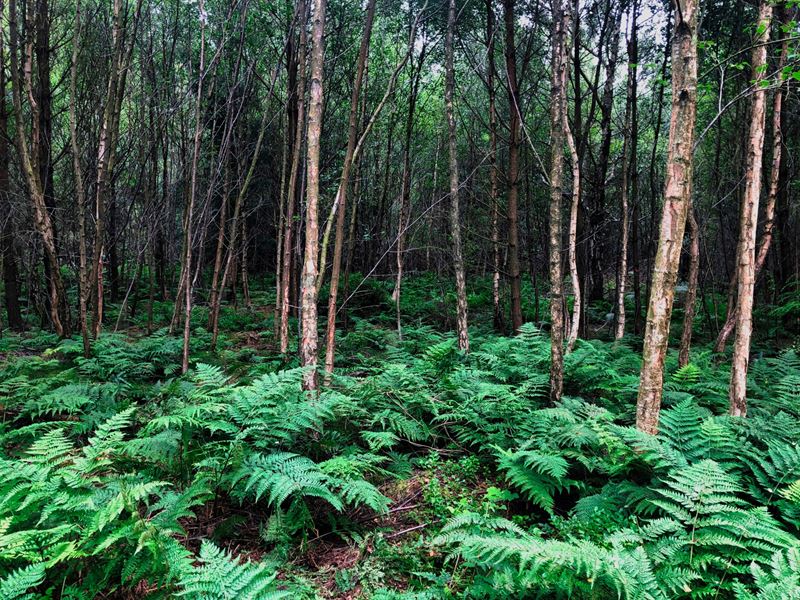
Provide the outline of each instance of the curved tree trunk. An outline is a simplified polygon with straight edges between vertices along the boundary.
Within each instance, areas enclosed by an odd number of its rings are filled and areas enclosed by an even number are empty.
[[[19,47],[19,33],[17,25],[17,7],[16,0],[10,0],[8,9],[10,66],[12,95],[16,127],[15,140],[20,166],[32,205],[35,229],[41,239],[50,275],[48,279],[49,305],[49,315],[56,333],[61,337],[69,335],[70,328],[67,315],[58,309],[66,306],[65,292],[55,240],[55,229],[47,206],[44,188],[39,169],[39,147],[41,143],[39,108],[36,102],[32,102],[30,108],[32,128],[29,141],[25,129],[25,120],[22,105],[23,94],[28,98],[34,98],[33,67],[32,63],[35,23],[38,14],[33,2],[29,0],[26,7],[25,42],[24,48]],[[25,55],[24,66],[20,70],[19,57],[21,51]]]
[[[663,385],[663,371],[669,336],[669,326],[686,219],[691,200],[693,164],[692,157],[696,116],[697,82],[697,35],[698,7],[697,0],[673,0],[675,25],[672,46],[672,110],[669,134],[665,187],[665,199],[655,260],[643,349],[643,358],[637,402],[637,428],[651,434],[657,433]]]

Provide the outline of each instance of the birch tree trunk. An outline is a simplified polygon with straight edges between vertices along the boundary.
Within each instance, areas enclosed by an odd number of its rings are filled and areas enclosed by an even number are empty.
[[[753,278],[757,279],[765,263],[773,239],[777,198],[778,197],[782,156],[783,133],[781,125],[783,97],[785,84],[781,84],[774,92],[773,105],[773,149],[767,200],[764,213],[764,223],[762,235],[755,261],[755,274]],[[724,352],[727,341],[734,329],[736,322],[736,307],[732,307],[726,317],[726,321],[721,329],[714,346],[715,352]],[[776,69],[779,77],[783,78],[783,69],[786,63],[788,52],[788,35],[782,44],[780,55]],[[784,23],[792,22],[791,11],[784,10]]]
[[[555,403],[560,400],[563,388],[564,320],[562,261],[562,221],[561,208],[563,188],[563,150],[565,138],[567,60],[566,43],[566,33],[569,29],[569,16],[563,5],[563,0],[553,0],[552,68],[551,103],[551,144],[549,250],[551,332],[550,400]]]
[[[445,68],[446,72],[445,83],[445,107],[447,116],[450,178],[450,208],[449,215],[456,286],[457,304],[457,315],[456,322],[459,348],[465,352],[469,352],[469,344],[467,314],[467,305],[465,283],[465,270],[462,247],[459,204],[459,180],[457,150],[457,131],[454,104],[455,79],[454,56],[454,33],[456,25],[456,7],[455,0],[449,0],[448,20],[445,50]]]
[[[301,339],[299,348],[301,365],[307,369],[303,378],[303,389],[316,392],[318,383],[317,373],[318,349],[317,299],[316,282],[318,270],[319,227],[318,223],[320,146],[323,110],[323,91],[324,31],[326,0],[313,0],[310,69],[311,75],[308,120],[305,245],[301,283]]]
[[[699,276],[700,250],[699,228],[693,207],[689,207],[687,219],[689,227],[690,247],[690,262],[685,303],[683,327],[679,352],[679,367],[685,367],[689,362],[693,324],[695,315],[697,291]]]
[[[581,193],[580,178],[580,160],[573,134],[570,129],[566,109],[564,115],[564,128],[567,142],[570,153],[572,172],[572,193],[568,234],[568,260],[571,282],[573,289],[573,307],[566,352],[568,353],[572,351],[578,337],[582,306],[581,289],[577,261],[577,234],[578,214]]]
[[[752,75],[755,91],[753,95],[747,149],[747,161],[745,177],[745,188],[742,198],[739,238],[737,249],[737,273],[736,332],[734,341],[729,394],[731,416],[745,417],[747,411],[746,400],[747,377],[752,329],[752,315],[756,269],[755,260],[759,202],[761,187],[765,123],[766,91],[761,85],[765,75],[768,42],[772,16],[772,5],[765,0],[760,3],[755,44],[752,56]]]
[[[637,428],[651,434],[657,433],[663,385],[663,371],[669,336],[669,328],[680,256],[688,209],[691,203],[692,177],[693,167],[692,162],[697,92],[697,35],[698,7],[697,0],[673,0],[675,24],[672,45],[672,107],[666,168],[665,197],[653,274],[643,349],[643,358],[637,402]]]

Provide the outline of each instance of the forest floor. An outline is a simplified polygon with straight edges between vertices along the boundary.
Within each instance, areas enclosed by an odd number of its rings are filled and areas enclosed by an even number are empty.
[[[633,428],[641,338],[580,340],[565,362],[565,397],[557,406],[548,402],[549,337],[530,323],[515,338],[490,331],[491,296],[480,286],[470,297],[472,352],[460,353],[450,329],[452,295],[423,278],[405,287],[403,338],[397,337],[388,287],[376,282],[356,296],[346,332],[338,338],[337,371],[330,386],[313,399],[301,391],[297,359],[276,353],[269,294],[254,293],[254,307],[223,310],[219,349],[211,353],[204,307],[195,310],[190,372],[180,376],[181,340],[160,328],[147,335],[146,315],[137,315],[122,332],[101,334],[85,359],[78,337],[62,340],[38,329],[0,339],[0,598],[480,598],[572,597],[579,598],[800,598],[800,359],[793,348],[775,342],[792,336],[773,306],[758,313],[758,339],[750,372],[747,420],[726,417],[729,362],[706,347],[701,314],[691,364],[681,369],[670,351],[659,436],[646,436]],[[168,324],[171,305],[155,304],[155,326]],[[607,307],[596,305],[589,314],[600,327]],[[534,320],[535,307],[525,306],[527,320]]]

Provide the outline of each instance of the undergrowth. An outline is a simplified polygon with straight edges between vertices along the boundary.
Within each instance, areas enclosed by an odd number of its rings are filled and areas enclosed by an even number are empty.
[[[422,320],[404,329],[402,341],[385,321],[351,318],[349,332],[339,338],[339,363],[330,386],[314,398],[301,391],[302,370],[273,351],[270,320],[254,309],[249,313],[224,312],[220,351],[209,353],[210,336],[198,327],[193,336],[193,368],[180,376],[180,340],[160,330],[152,334],[107,333],[94,342],[90,359],[83,358],[80,341],[35,332],[2,339],[0,375],[0,598],[184,597],[189,598],[384,598],[800,598],[800,360],[793,350],[752,361],[748,419],[726,417],[728,367],[701,346],[693,351],[692,363],[680,369],[669,355],[660,435],[649,437],[632,427],[640,361],[635,342],[580,341],[565,363],[565,398],[555,407],[547,402],[549,337],[530,323],[514,338],[475,329],[469,356],[458,351],[455,339]]]

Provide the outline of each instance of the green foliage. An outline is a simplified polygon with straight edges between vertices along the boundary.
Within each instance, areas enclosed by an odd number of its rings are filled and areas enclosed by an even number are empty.
[[[42,335],[3,343],[40,352],[15,354],[0,366],[0,401],[5,409],[0,439],[0,597],[78,599],[147,589],[153,598],[315,598],[320,587],[377,598],[508,598],[512,597],[635,598],[791,598],[800,596],[797,549],[800,526],[800,410],[797,403],[800,361],[794,351],[752,360],[746,420],[725,416],[728,369],[703,348],[694,349],[691,364],[679,369],[674,354],[669,354],[659,436],[647,436],[631,426],[640,359],[633,345],[581,340],[565,362],[565,397],[555,406],[548,401],[549,338],[529,323],[514,338],[472,331],[470,355],[459,352],[453,336],[438,332],[429,313],[418,327],[405,327],[402,340],[379,320],[359,320],[340,340],[341,354],[331,384],[313,396],[301,390],[303,371],[287,361],[225,336],[219,354],[204,353],[205,333],[196,335],[195,364],[185,376],[179,376],[180,341],[163,331],[137,340],[121,334],[102,335],[86,360],[79,339],[58,341]],[[315,568],[315,556],[331,548],[352,558]],[[230,323],[257,326],[262,316],[231,312]],[[442,300],[435,292],[415,290],[432,305]]]
[[[270,573],[264,564],[240,563],[212,543],[204,541],[199,552],[200,565],[181,574],[178,583],[179,590],[174,596],[193,599],[216,600],[276,600],[290,596],[289,592],[277,590],[275,584],[275,572]]]

